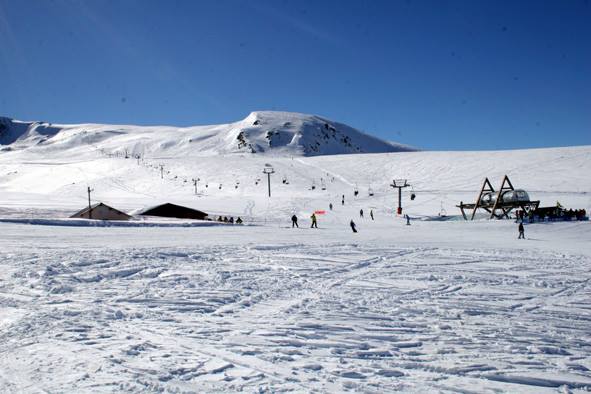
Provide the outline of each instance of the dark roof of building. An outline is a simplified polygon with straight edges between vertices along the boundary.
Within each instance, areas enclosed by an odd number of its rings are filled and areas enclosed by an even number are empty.
[[[181,218],[198,219],[203,219],[208,215],[205,212],[191,208],[178,205],[170,203],[166,203],[148,208],[138,213],[138,215],[154,216],[169,217]]]
[[[80,216],[90,211],[95,209],[97,207],[102,205],[110,210],[114,211],[117,213],[125,216],[131,218],[131,216],[125,213],[107,205],[101,202],[93,204],[89,207],[86,207],[72,215],[71,217],[75,217]]]

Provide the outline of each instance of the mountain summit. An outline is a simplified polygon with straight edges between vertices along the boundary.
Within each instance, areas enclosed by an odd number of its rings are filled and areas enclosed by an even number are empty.
[[[123,152],[134,155],[157,154],[184,156],[243,153],[277,155],[318,156],[322,155],[364,153],[379,153],[409,151],[416,150],[401,144],[384,141],[341,123],[335,122],[319,116],[288,112],[266,111],[251,112],[244,120],[227,124],[178,128],[167,126],[147,126],[83,124],[69,125],[51,124],[43,122],[24,122],[0,117],[0,151],[28,149],[50,151],[75,149],[90,145],[112,153]]]

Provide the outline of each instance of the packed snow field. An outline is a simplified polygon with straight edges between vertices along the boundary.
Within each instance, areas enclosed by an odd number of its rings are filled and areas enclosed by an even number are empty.
[[[2,223],[0,290],[0,387],[2,392],[83,392],[106,391],[158,392],[312,391],[417,392],[581,392],[591,389],[591,303],[589,223],[564,223],[528,227],[528,241],[516,240],[513,223],[494,222],[456,223],[395,222],[393,226],[384,219],[372,224],[376,231],[368,231],[370,223],[362,224],[358,235],[336,229],[298,229],[243,226],[202,228],[107,228],[53,227]],[[486,232],[487,241],[477,241]]]
[[[117,129],[96,125],[65,128],[67,133],[37,125],[0,150],[0,392],[383,392],[591,392],[591,226],[588,221],[527,224],[525,240],[518,240],[515,221],[459,220],[458,202],[473,202],[485,176],[497,187],[504,174],[545,206],[560,203],[569,208],[591,208],[591,147],[489,152],[409,152],[306,157],[304,147],[319,146],[328,153],[344,147],[330,143],[318,145],[309,132],[324,129],[323,119],[294,115],[287,120],[265,112],[260,126],[254,116],[226,127],[206,128],[204,139],[199,141],[200,129],[189,129],[192,144],[203,142],[202,152],[193,152],[186,138],[175,139],[174,129],[148,128],[136,135],[131,127]],[[66,219],[87,204],[86,187],[93,187],[92,198],[130,213],[164,201],[185,205],[219,216],[243,217],[245,226],[193,221],[141,220],[120,223]],[[265,123],[274,127],[272,136],[293,138],[274,152],[270,138],[264,154],[231,153],[236,148],[228,138],[216,145],[217,128],[234,138],[240,122],[250,143],[265,144]],[[394,178],[407,178],[413,186],[403,192],[403,205],[412,225],[393,213],[397,197],[389,185]],[[360,150],[380,146],[374,139],[365,145],[362,134],[349,133]],[[273,166],[271,199],[262,170],[267,163]],[[318,215],[319,229],[310,229],[310,214],[318,209],[327,213]],[[289,217],[298,215],[300,228],[291,228]],[[354,234],[348,226],[353,218],[360,232]]]

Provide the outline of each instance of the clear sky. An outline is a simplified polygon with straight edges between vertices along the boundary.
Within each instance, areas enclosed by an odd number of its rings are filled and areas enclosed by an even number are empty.
[[[484,1],[408,0],[373,1],[187,0],[0,0],[0,115],[26,120],[40,120],[55,123],[117,123],[151,125],[161,124],[182,126],[233,122],[256,110],[281,110],[318,114],[386,139],[434,150],[501,149],[591,144],[591,0]]]

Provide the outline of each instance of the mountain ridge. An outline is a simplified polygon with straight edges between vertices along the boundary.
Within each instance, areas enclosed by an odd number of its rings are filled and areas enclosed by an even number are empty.
[[[44,122],[25,122],[5,117],[0,117],[0,151],[29,149],[46,150],[69,150],[89,144],[112,153],[123,153],[131,155],[162,154],[170,153],[185,156],[242,153],[295,156],[313,156],[360,153],[381,153],[415,151],[415,148],[403,144],[383,140],[342,123],[333,121],[320,116],[291,112],[269,111],[254,111],[242,120],[225,124],[183,127],[94,124],[55,124]]]

